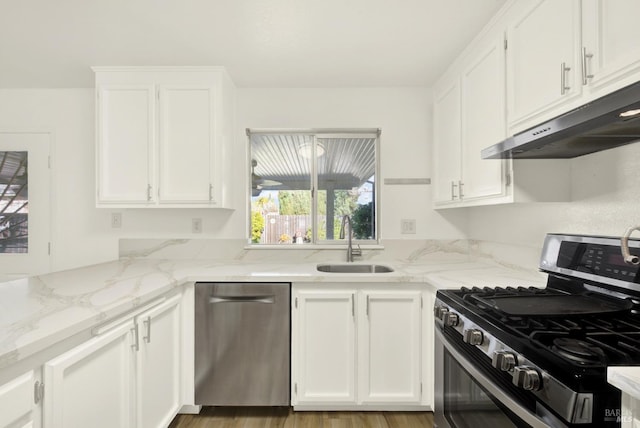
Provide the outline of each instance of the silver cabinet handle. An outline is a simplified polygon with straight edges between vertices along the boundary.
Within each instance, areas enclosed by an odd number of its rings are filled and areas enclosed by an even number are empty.
[[[459,198],[462,199],[464,198],[463,188],[464,184],[462,181],[458,181],[459,194]]]
[[[583,85],[587,85],[588,83],[588,79],[590,79],[594,77],[594,75],[588,71],[588,66],[590,61],[593,57],[593,53],[587,53],[587,51],[586,47],[583,47],[582,62]]]
[[[151,318],[149,315],[143,322],[144,325],[146,330],[146,334],[147,335],[143,336],[143,340],[147,343],[151,343]]]
[[[209,184],[209,200],[212,201],[213,201],[213,185],[211,184]]]
[[[275,295],[258,295],[254,296],[211,296],[208,302],[212,304],[225,303],[254,303],[271,304],[275,303]]]
[[[131,332],[133,333],[134,343],[130,347],[136,351],[139,351],[139,338],[138,325],[137,322],[133,328],[131,328]]]
[[[147,200],[150,201],[151,201],[152,197],[152,187],[149,183],[148,185],[147,192]]]
[[[41,381],[36,381],[34,385],[34,404],[38,404],[43,399],[44,395],[44,383],[39,382]]]
[[[455,189],[458,185],[453,181],[451,181],[451,200],[454,200],[458,197],[455,193]]]
[[[571,67],[568,67],[564,61],[562,64],[561,62],[561,95],[563,95],[571,89],[571,88],[567,83],[567,72],[571,70]]]
[[[370,296],[367,296],[366,303],[366,316],[369,317],[369,312],[370,300]]]
[[[352,294],[351,299],[352,313],[352,317],[355,318],[355,294]]]

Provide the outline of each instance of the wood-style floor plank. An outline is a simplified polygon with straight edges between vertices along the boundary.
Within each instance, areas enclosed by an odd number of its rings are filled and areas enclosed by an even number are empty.
[[[273,407],[205,407],[199,415],[177,415],[168,428],[433,428],[433,415],[429,412],[294,412],[291,408]]]

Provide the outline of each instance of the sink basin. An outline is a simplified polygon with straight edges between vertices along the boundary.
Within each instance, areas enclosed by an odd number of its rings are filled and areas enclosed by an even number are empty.
[[[317,264],[317,270],[321,272],[336,273],[385,273],[394,272],[393,268],[384,265],[370,264]]]

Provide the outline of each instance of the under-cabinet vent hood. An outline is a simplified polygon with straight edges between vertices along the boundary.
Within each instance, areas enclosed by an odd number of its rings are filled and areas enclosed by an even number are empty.
[[[546,122],[510,137],[499,143],[482,150],[481,155],[483,159],[549,159],[572,158],[631,143],[640,139],[640,82],[631,85],[593,101]]]

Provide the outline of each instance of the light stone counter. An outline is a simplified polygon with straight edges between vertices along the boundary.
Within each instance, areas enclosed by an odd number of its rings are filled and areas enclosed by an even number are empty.
[[[128,312],[189,282],[202,281],[289,282],[423,283],[430,288],[458,288],[462,286],[544,286],[547,276],[537,272],[514,269],[490,263],[461,260],[407,262],[375,260],[375,263],[392,265],[394,272],[381,274],[348,274],[322,273],[315,270],[316,262],[303,262],[277,263],[271,262],[191,260],[175,260],[139,258],[124,258],[117,261],[34,277],[0,283],[0,370],[9,367],[66,339]]]
[[[609,367],[607,370],[607,379],[609,383],[635,399],[640,401],[640,367]]]
[[[621,408],[618,414],[614,415],[621,424],[621,428],[635,428],[640,427],[640,367],[609,367],[607,371],[607,379],[609,383],[622,391],[621,402]]]

